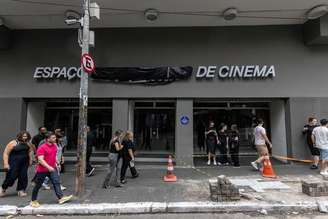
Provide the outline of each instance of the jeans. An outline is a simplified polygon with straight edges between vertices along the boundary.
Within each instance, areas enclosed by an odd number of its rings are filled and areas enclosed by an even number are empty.
[[[43,173],[38,173],[36,174],[35,185],[32,192],[32,201],[38,200],[37,199],[38,193],[46,177],[49,177],[50,180],[53,185],[57,198],[60,199],[63,197],[63,193],[60,186],[60,178],[58,174],[58,171],[54,170],[56,171]]]
[[[122,164],[122,158],[116,153],[110,153],[108,159],[109,157],[109,167],[108,172],[103,183],[103,188],[105,188],[111,185],[112,186],[116,186],[120,184],[118,181],[118,179],[120,176]]]
[[[231,160],[234,165],[239,165],[239,143],[231,143],[233,142],[229,143],[229,149],[231,157]]]
[[[60,164],[59,164],[57,164],[57,169],[58,175],[60,178],[61,166]],[[48,185],[50,180],[49,177],[46,177],[44,181],[44,184],[47,185]]]
[[[226,146],[221,144],[218,144],[218,149],[220,153],[219,158],[219,162],[222,164],[228,163],[228,155],[227,157],[228,150]]]
[[[3,190],[5,190],[9,187],[13,186],[16,180],[17,179],[18,179],[16,191],[25,191],[27,187],[28,183],[28,176],[29,158],[28,156],[20,155],[13,155],[15,156],[10,156],[9,160],[9,164],[10,168],[6,175],[5,181],[3,182],[2,186]]]

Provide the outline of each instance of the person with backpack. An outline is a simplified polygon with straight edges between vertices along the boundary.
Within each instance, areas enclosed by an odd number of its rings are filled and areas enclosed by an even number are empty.
[[[19,197],[23,197],[27,196],[26,190],[28,183],[28,167],[32,165],[33,147],[31,143],[30,144],[31,137],[28,131],[22,131],[18,133],[16,139],[9,142],[4,151],[3,155],[4,169],[7,170],[6,176],[4,181],[0,189],[0,197],[6,196],[6,190],[10,187],[14,185],[16,179],[18,179],[17,186],[16,190]]]

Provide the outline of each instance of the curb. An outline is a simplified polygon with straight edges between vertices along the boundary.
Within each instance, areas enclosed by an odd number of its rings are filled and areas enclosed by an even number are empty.
[[[318,211],[319,207],[317,202],[304,202],[289,204],[266,204],[255,202],[247,202],[242,202],[178,202],[142,202],[120,203],[110,203],[88,204],[71,204],[59,205],[55,204],[49,205],[42,205],[38,208],[34,208],[29,206],[24,207],[10,206],[0,206],[0,216],[17,215],[81,215],[112,214],[157,214],[164,213],[162,214],[171,213],[235,213],[240,212],[257,213],[265,211],[269,213],[286,212],[309,212]],[[327,206],[328,202],[322,203]]]

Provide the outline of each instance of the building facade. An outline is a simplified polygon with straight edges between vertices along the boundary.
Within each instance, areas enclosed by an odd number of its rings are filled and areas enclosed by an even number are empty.
[[[306,45],[304,37],[304,25],[286,25],[280,26],[154,28],[138,28],[96,29],[96,47],[90,50],[98,68],[161,67],[176,67],[189,66],[193,68],[190,78],[163,84],[139,84],[89,79],[89,107],[88,122],[97,137],[97,151],[106,151],[109,139],[113,131],[118,129],[134,131],[138,149],[148,153],[175,154],[178,165],[193,165],[193,155],[202,153],[203,131],[210,120],[216,123],[237,124],[241,132],[245,153],[251,151],[251,129],[254,118],[263,118],[273,144],[273,154],[304,159],[310,156],[301,131],[309,116],[328,117],[328,61],[328,46]],[[13,138],[19,130],[27,130],[36,135],[39,126],[45,125],[50,129],[58,127],[64,129],[70,140],[69,150],[74,151],[76,144],[78,112],[79,82],[78,78],[79,70],[80,50],[76,37],[76,30],[58,29],[54,30],[11,30],[11,47],[0,50],[0,67],[1,71],[0,90],[0,143],[2,151],[8,141]]]

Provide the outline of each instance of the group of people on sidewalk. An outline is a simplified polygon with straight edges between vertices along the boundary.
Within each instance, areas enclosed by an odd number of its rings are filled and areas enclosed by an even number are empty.
[[[55,129],[54,132],[49,131],[44,127],[40,127],[39,132],[31,141],[31,137],[30,133],[26,131],[22,131],[17,134],[16,139],[9,142],[6,147],[3,154],[4,168],[6,171],[6,177],[0,189],[0,197],[5,196],[8,188],[14,185],[17,179],[17,193],[19,197],[27,197],[26,191],[28,183],[28,170],[31,165],[36,162],[35,174],[32,180],[34,187],[32,191],[31,206],[36,207],[40,206],[37,199],[40,188],[50,190],[49,182],[52,183],[55,193],[58,199],[58,203],[62,204],[70,200],[72,196],[64,196],[63,192],[66,188],[61,184],[60,175],[64,168],[64,159],[63,152],[67,144],[67,139],[61,129]],[[127,170],[129,167],[133,179],[139,176],[135,166],[135,145],[133,139],[133,134],[130,130],[125,132],[118,130],[112,138],[110,142],[109,161],[109,167],[108,172],[103,183],[103,188],[120,187],[127,182],[126,177]],[[95,169],[91,164],[90,159],[92,153],[92,149],[95,145],[95,137],[87,126],[87,145],[86,168],[86,176],[93,176]]]
[[[109,165],[108,172],[103,183],[102,187],[106,189],[113,187],[120,187],[127,182],[126,177],[126,172],[129,167],[133,179],[140,176],[135,167],[135,146],[133,132],[129,131],[124,132],[121,130],[117,130],[112,138],[110,142],[109,157],[108,155],[109,161]]]
[[[239,155],[240,135],[238,128],[236,124],[232,124],[229,131],[226,124],[222,123],[221,122],[218,133],[216,130],[214,121],[210,121],[208,130],[205,133],[205,140],[207,148],[208,156],[208,160],[207,165],[211,165],[211,161],[213,160],[213,165],[223,166],[227,166],[231,164],[235,167],[240,167],[239,159]],[[254,129],[254,143],[258,153],[259,158],[250,164],[258,171],[262,162],[266,156],[269,156],[269,151],[267,145],[268,144],[271,149],[272,145],[267,136],[265,128],[263,126],[265,122],[261,119],[257,119],[256,123],[256,127]],[[216,153],[217,149],[219,151],[218,160]],[[230,155],[230,160],[228,159]]]
[[[47,132],[46,127],[40,127],[38,135],[34,136],[31,144],[31,136],[29,132],[25,131],[18,132],[16,139],[9,142],[4,151],[3,157],[4,167],[7,171],[5,180],[0,188],[0,197],[6,196],[6,190],[13,185],[17,179],[17,193],[19,197],[23,197],[27,196],[26,190],[28,183],[28,169],[32,164],[34,160],[34,156],[35,154],[37,164],[35,171],[36,173],[32,180],[34,186],[30,206],[37,207],[40,205],[37,199],[39,190],[42,186],[49,187],[48,183],[50,180],[53,185],[59,204],[63,204],[71,199],[72,195],[68,196],[64,196],[63,191],[65,189],[60,182],[60,174],[61,166],[64,162],[62,152],[65,145],[65,139],[60,129],[57,129],[53,132]]]
[[[319,169],[319,165],[320,167],[320,174],[326,177],[328,177],[328,169],[327,165],[328,163],[328,120],[326,119],[321,119],[320,121],[320,125],[318,125],[318,120],[314,117],[309,117],[308,122],[303,128],[303,132],[306,136],[306,142],[313,157],[313,164],[311,165],[311,169]],[[321,159],[321,165],[319,164]]]

